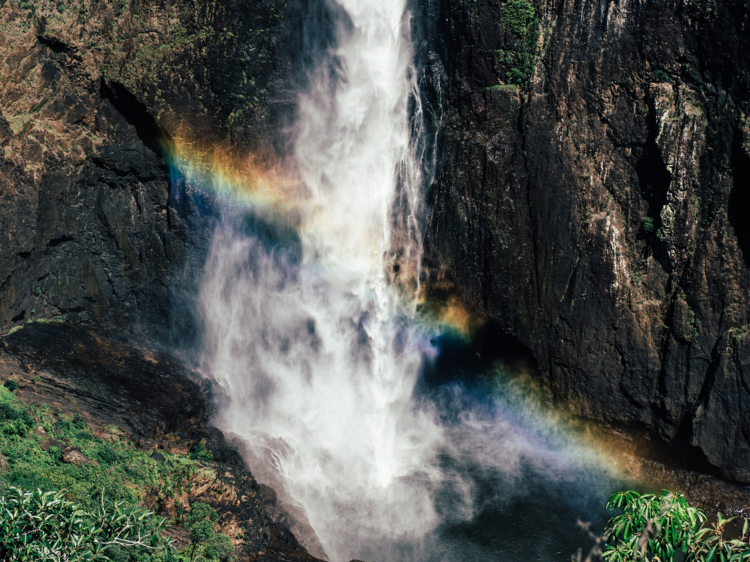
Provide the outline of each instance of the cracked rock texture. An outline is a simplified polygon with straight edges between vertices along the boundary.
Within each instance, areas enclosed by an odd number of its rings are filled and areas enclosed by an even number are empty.
[[[513,34],[502,26],[508,4],[497,0],[458,2],[439,0],[421,5],[422,55],[429,87],[424,95],[442,121],[428,235],[432,261],[444,265],[473,307],[502,325],[534,357],[547,387],[577,413],[621,427],[643,430],[694,463],[716,467],[727,477],[750,483],[750,153],[750,1],[702,2],[669,0],[576,2],[560,0],[532,2],[540,21],[539,53],[528,89],[508,83],[508,66],[498,53],[512,45]]]
[[[510,84],[507,51],[519,43],[503,25],[510,0],[421,0],[412,2],[425,105],[433,113],[438,155],[426,226],[430,262],[443,265],[472,307],[498,322],[535,360],[546,386],[577,413],[616,426],[643,431],[701,466],[717,468],[727,477],[750,482],[750,305],[748,301],[750,252],[750,0],[532,1],[541,26],[530,86]],[[169,166],[175,140],[186,131],[208,145],[230,141],[239,153],[250,151],[261,160],[285,154],[282,131],[294,114],[294,69],[310,65],[298,48],[307,41],[326,49],[330,37],[309,38],[311,28],[331,25],[320,2],[279,0],[203,2],[0,0],[0,328],[5,330],[33,321],[77,321],[135,335],[165,337],[175,328],[189,333],[192,321],[181,304],[192,289],[215,213],[210,199],[185,187]]]
[[[0,1],[0,283],[0,327],[4,330],[36,320],[82,321],[128,333],[166,336],[172,323],[187,323],[175,311],[201,261],[213,214],[211,202],[188,192],[169,169],[175,137],[186,130],[209,146],[230,136],[236,146],[262,154],[271,150],[272,130],[278,129],[294,100],[285,85],[289,64],[279,50],[285,44],[291,24],[281,17],[287,5],[281,1],[155,2],[132,0],[63,2],[59,0]]]

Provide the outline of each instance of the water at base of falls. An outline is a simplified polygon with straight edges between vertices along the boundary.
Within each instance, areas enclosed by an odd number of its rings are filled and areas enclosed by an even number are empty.
[[[226,397],[215,423],[223,430],[243,437],[252,452],[251,461],[263,460],[264,466],[250,465],[257,475],[272,470],[288,495],[302,505],[330,560],[449,562],[480,560],[565,560],[589,539],[575,526],[579,517],[603,528],[605,498],[616,486],[603,458],[567,429],[566,420],[545,409],[533,394],[490,363],[478,364],[470,341],[426,333],[427,327],[402,313],[387,317],[376,291],[342,291],[333,268],[303,260],[300,239],[291,231],[260,228],[256,217],[245,231],[227,225],[216,231],[202,291],[206,329],[204,368],[223,387]],[[244,224],[241,216],[226,222]]]
[[[202,369],[224,389],[226,399],[214,423],[221,429],[238,435],[275,470],[286,492],[303,506],[331,561],[357,559],[385,561],[566,560],[587,538],[576,530],[576,518],[598,517],[612,482],[595,454],[566,433],[557,419],[538,408],[499,373],[488,370],[471,383],[445,374],[446,339],[415,312],[421,254],[422,174],[418,94],[405,0],[340,0],[329,5],[335,21],[335,44],[326,48],[309,72],[307,89],[300,94],[293,163],[304,189],[293,203],[293,218],[227,205],[214,235],[202,282],[199,306],[203,323]]]

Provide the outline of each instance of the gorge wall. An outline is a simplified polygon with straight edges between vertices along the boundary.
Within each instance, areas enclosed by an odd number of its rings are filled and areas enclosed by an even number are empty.
[[[549,388],[576,412],[618,426],[640,428],[687,453],[694,460],[707,460],[731,478],[750,482],[750,307],[748,279],[750,254],[750,5],[747,1],[701,2],[662,0],[632,1],[544,1],[534,4],[539,21],[539,38],[518,25],[519,3],[484,0],[457,3],[445,0],[423,4],[425,36],[434,38],[423,48],[435,104],[442,109],[439,155],[428,233],[433,260],[447,268],[473,307],[496,319],[532,353]],[[523,52],[537,52],[528,89],[513,85],[513,71],[523,70]]]
[[[521,36],[507,18],[511,0],[419,0],[414,7],[424,94],[437,127],[438,158],[426,227],[430,259],[446,268],[472,306],[497,322],[532,353],[548,387],[577,413],[618,426],[640,429],[702,457],[731,478],[750,482],[750,393],[750,305],[748,301],[750,253],[750,32],[750,1],[534,1],[540,35]],[[240,152],[253,151],[260,159],[285,153],[283,130],[295,112],[295,62],[302,37],[300,17],[326,17],[315,2],[249,1],[200,2],[0,0],[0,273],[0,328],[6,330],[30,321],[81,321],[134,334],[164,336],[190,324],[180,300],[204,257],[208,228],[215,215],[210,200],[182,185],[169,164],[174,140],[186,133],[206,144],[228,141]]]
[[[282,2],[160,2],[83,0],[79,2],[3,0],[0,4],[0,178],[0,325],[4,330],[32,321],[81,321],[132,333],[165,336],[173,323],[185,328],[181,292],[190,290],[193,273],[202,265],[208,223],[212,220],[211,202],[185,187],[169,166],[175,138],[186,132],[208,146],[229,138],[240,149],[261,155],[273,151],[271,139],[295,101],[284,82],[289,73],[288,38],[292,24]]]

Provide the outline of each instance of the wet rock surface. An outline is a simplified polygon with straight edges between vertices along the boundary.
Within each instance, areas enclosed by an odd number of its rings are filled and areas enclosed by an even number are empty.
[[[143,450],[153,450],[152,458],[165,460],[161,451],[184,455],[200,446],[214,460],[203,462],[205,470],[197,472],[179,495],[154,492],[146,498],[146,504],[159,514],[180,520],[185,506],[197,501],[209,504],[219,512],[219,530],[233,540],[239,560],[317,560],[300,545],[286,523],[267,516],[262,489],[247,469],[236,448],[229,444],[220,431],[206,425],[210,411],[210,389],[200,378],[167,353],[148,346],[130,344],[118,336],[97,334],[82,328],[53,324],[33,324],[0,339],[0,381],[13,380],[18,384],[17,394],[24,402],[48,405],[56,415],[80,415],[98,438],[107,439],[115,430]],[[77,449],[55,440],[49,439],[41,444],[43,449],[60,448],[63,462],[82,466],[90,461]],[[183,547],[189,544],[190,533],[176,524],[168,532]]]
[[[264,507],[272,528],[272,532],[277,534],[279,539],[287,546],[287,552],[292,553],[296,545],[304,545],[304,550],[313,558],[328,559],[317,535],[311,526],[304,508],[300,505],[295,505],[290,498],[286,501],[280,500],[276,491],[268,485],[260,484],[261,494]]]
[[[145,448],[183,445],[186,449],[207,430],[202,428],[209,414],[203,388],[197,376],[189,374],[177,361],[153,349],[129,346],[123,339],[101,336],[87,330],[64,325],[36,323],[0,340],[0,367],[3,377],[18,381],[18,395],[27,402],[46,403],[63,413],[88,415],[86,422],[101,426],[116,425],[126,431]],[[187,441],[167,442],[162,439],[166,434],[184,432]]]
[[[635,433],[625,433],[589,420],[580,419],[581,427],[586,427],[585,433],[602,451],[606,451],[607,457],[623,479],[631,482],[630,486],[641,492],[659,493],[664,489],[684,494],[689,503],[706,511],[710,516],[714,516],[719,512],[728,517],[737,517],[743,519],[750,519],[750,485],[742,482],[728,480],[720,475],[716,469],[690,470],[685,468],[686,462],[675,455],[660,441],[651,437],[647,432]]]
[[[646,482],[656,483],[664,489],[677,490],[685,494],[686,499],[692,504],[705,510],[710,514],[715,514],[719,512],[728,517],[739,517],[745,519],[750,519],[750,486],[737,483],[732,483],[720,478],[669,466],[655,461],[634,457],[626,460],[627,464],[632,470],[633,475]]]
[[[508,3],[479,0],[472,2],[426,2],[421,4],[425,100],[440,126],[436,175],[427,230],[431,260],[447,270],[473,308],[503,327],[517,349],[533,357],[548,388],[578,414],[630,429],[644,429],[696,466],[712,465],[729,478],[750,482],[750,390],[747,351],[750,316],[750,241],[747,216],[750,200],[750,121],[749,6],[742,0],[713,4],[666,0],[637,4],[532,2],[539,19],[538,53],[529,87],[514,85],[505,53],[517,47],[510,23],[503,25]]]

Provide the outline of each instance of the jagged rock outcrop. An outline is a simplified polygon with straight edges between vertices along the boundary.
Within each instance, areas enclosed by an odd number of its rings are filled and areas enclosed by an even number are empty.
[[[440,111],[439,153],[428,234],[433,261],[445,265],[473,307],[499,322],[535,357],[546,384],[577,413],[616,425],[644,430],[682,451],[693,461],[705,460],[731,478],[750,482],[750,369],[748,361],[750,310],[750,119],[750,4],[744,0],[719,3],[664,0],[641,2],[532,2],[540,23],[535,64],[528,89],[510,83],[523,69],[515,53],[526,47],[508,17],[511,1],[441,2],[422,3],[423,58],[431,86],[425,95]]]
[[[231,137],[236,144],[262,155],[270,146],[294,99],[284,82],[290,74],[285,47],[292,21],[283,17],[287,4],[276,0],[205,3],[182,2],[162,3],[129,1],[68,3],[52,0],[0,3],[0,222],[3,232],[0,247],[0,329],[40,319],[83,321],[132,333],[166,335],[170,321],[183,322],[177,311],[181,292],[190,288],[191,274],[200,263],[212,214],[211,201],[186,193],[169,166],[175,136],[187,131],[206,145]]]

